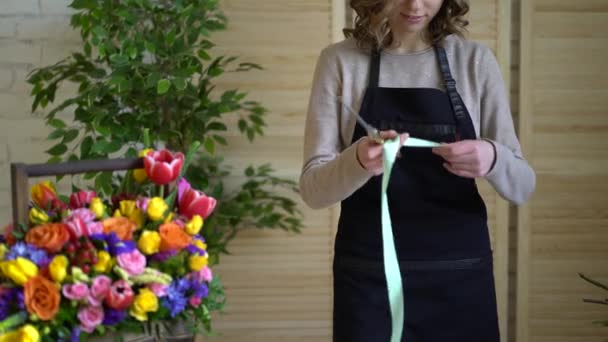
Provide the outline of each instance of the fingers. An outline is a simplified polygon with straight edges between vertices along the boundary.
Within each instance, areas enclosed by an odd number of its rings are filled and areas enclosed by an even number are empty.
[[[451,173],[461,177],[470,178],[475,178],[479,175],[473,172],[472,172],[465,169],[458,169],[451,165],[447,163],[444,163],[443,166]]]

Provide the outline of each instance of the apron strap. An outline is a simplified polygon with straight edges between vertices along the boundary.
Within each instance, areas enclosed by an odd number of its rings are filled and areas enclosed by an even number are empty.
[[[457,125],[457,141],[464,137],[472,138],[476,138],[476,135],[473,124],[463,101],[456,88],[456,82],[453,78],[450,69],[449,63],[445,49],[441,46],[435,45],[435,50],[437,54],[440,68],[446,89],[453,111]]]
[[[371,59],[369,75],[368,86],[370,88],[377,88],[379,84],[380,59],[381,49],[372,48],[371,53]]]

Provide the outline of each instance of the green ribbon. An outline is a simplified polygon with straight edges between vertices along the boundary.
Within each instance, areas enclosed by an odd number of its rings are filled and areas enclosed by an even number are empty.
[[[391,221],[388,204],[387,190],[391,172],[400,147],[400,138],[390,140],[386,140],[383,145],[383,151],[384,171],[382,181],[381,199],[382,221],[382,236],[383,248],[384,268],[387,285],[392,321],[392,325],[391,342],[400,342],[403,330],[404,312],[404,303],[402,281],[394,240]]]
[[[387,190],[391,172],[401,146],[399,137],[391,140],[385,140],[383,147],[383,157],[384,171],[382,180],[381,199],[382,221],[382,234],[383,248],[384,268],[390,306],[392,322],[391,342],[400,342],[403,333],[404,311],[404,298],[402,282],[398,259],[395,246],[391,220],[388,205]],[[438,143],[421,139],[409,137],[405,142],[404,146],[433,148],[441,145]]]

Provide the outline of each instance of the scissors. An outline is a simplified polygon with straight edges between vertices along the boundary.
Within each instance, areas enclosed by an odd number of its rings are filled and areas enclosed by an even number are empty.
[[[359,124],[365,129],[368,136],[376,142],[380,144],[384,144],[384,139],[381,137],[379,132],[376,128],[369,124],[357,113],[349,106],[345,103],[339,97],[339,99],[341,103],[351,114],[355,116]]]
[[[342,101],[341,97],[338,97],[338,99],[342,105],[344,107],[353,115],[355,116],[358,122],[366,131],[367,135],[377,143],[382,144],[386,141],[380,135],[379,131],[374,127],[366,122],[359,114],[355,112],[352,108]],[[441,145],[441,144],[435,142],[417,138],[409,137],[405,142],[404,146],[419,147],[424,147],[428,148],[437,147]]]

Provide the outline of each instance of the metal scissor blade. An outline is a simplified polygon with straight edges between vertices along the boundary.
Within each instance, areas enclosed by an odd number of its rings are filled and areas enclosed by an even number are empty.
[[[363,119],[359,113],[355,112],[352,108],[342,101],[341,97],[338,97],[339,100],[343,107],[344,107],[352,114],[350,115],[354,115],[360,125],[365,129],[367,133],[370,137],[378,142],[382,143],[384,141],[380,136],[379,131],[374,127],[369,124]]]

